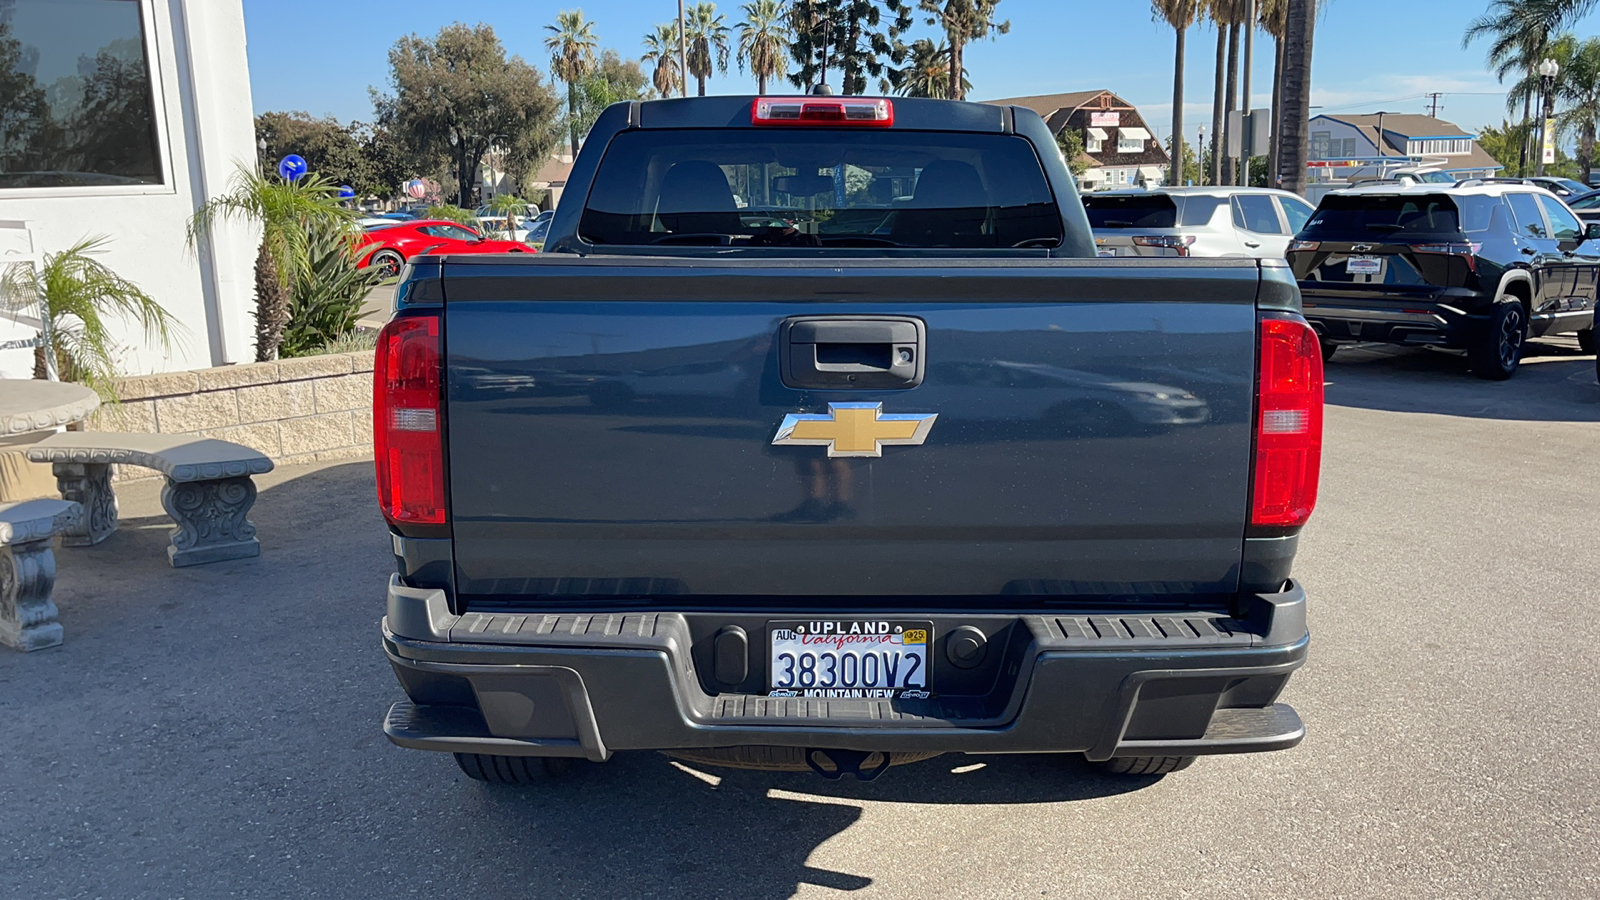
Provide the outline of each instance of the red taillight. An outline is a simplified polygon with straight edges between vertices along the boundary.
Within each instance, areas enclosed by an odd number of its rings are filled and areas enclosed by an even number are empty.
[[[439,319],[430,315],[391,320],[380,332],[375,360],[373,418],[377,483],[382,513],[392,525],[438,525],[446,523],[444,460],[441,429],[442,365]]]
[[[1287,252],[1304,251],[1317,251],[1320,247],[1320,241],[1296,240],[1292,240],[1287,247]]]
[[[1257,392],[1256,448],[1251,505],[1251,525],[1289,529],[1305,524],[1314,509],[1319,481],[1323,423],[1323,366],[1319,341],[1311,326],[1298,319],[1263,318],[1260,322],[1260,353]]]
[[[893,104],[889,99],[840,98],[756,98],[751,104],[751,121],[753,125],[859,126],[890,127],[894,122]]]

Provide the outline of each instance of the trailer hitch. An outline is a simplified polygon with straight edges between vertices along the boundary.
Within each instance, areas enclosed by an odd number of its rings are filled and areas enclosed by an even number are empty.
[[[816,773],[829,780],[838,780],[847,774],[853,775],[857,780],[865,782],[875,780],[891,766],[891,754],[883,751],[866,751],[839,749],[807,748],[804,755],[807,765]],[[870,767],[862,768],[868,759],[874,756],[879,757],[878,763]],[[825,768],[823,763],[831,764],[832,769]]]

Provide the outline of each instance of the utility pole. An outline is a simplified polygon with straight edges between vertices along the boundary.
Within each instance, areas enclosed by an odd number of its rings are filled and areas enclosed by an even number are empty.
[[[1439,102],[1443,92],[1433,92],[1425,95],[1430,99],[1430,108],[1429,115],[1436,118],[1438,114]]]
[[[684,0],[678,0],[679,59],[680,68],[681,94],[684,98],[688,97],[688,79],[689,75],[686,65],[686,36]]]

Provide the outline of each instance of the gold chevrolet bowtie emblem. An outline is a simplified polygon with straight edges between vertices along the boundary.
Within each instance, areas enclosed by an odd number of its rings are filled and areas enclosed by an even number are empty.
[[[830,403],[828,415],[808,414],[790,414],[785,416],[772,443],[776,445],[826,446],[828,457],[881,457],[884,445],[919,445],[924,443],[938,414],[882,414],[882,403]]]

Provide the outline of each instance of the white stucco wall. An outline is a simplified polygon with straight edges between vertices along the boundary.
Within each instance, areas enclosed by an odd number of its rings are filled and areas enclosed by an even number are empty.
[[[251,165],[255,152],[242,0],[140,0],[151,42],[151,57],[165,184],[148,186],[0,189],[0,220],[25,222],[35,255],[60,251],[89,235],[106,235],[112,240],[102,260],[117,273],[137,283],[183,324],[168,354],[146,341],[136,323],[119,325],[116,335],[125,348],[121,365],[128,375],[181,370],[248,361],[253,358],[253,269],[256,236],[252,228],[226,225],[192,253],[185,245],[185,225],[202,200],[225,189],[238,164]],[[0,351],[0,376],[27,377],[31,372],[31,350]],[[0,320],[0,343],[20,333],[13,324]]]

